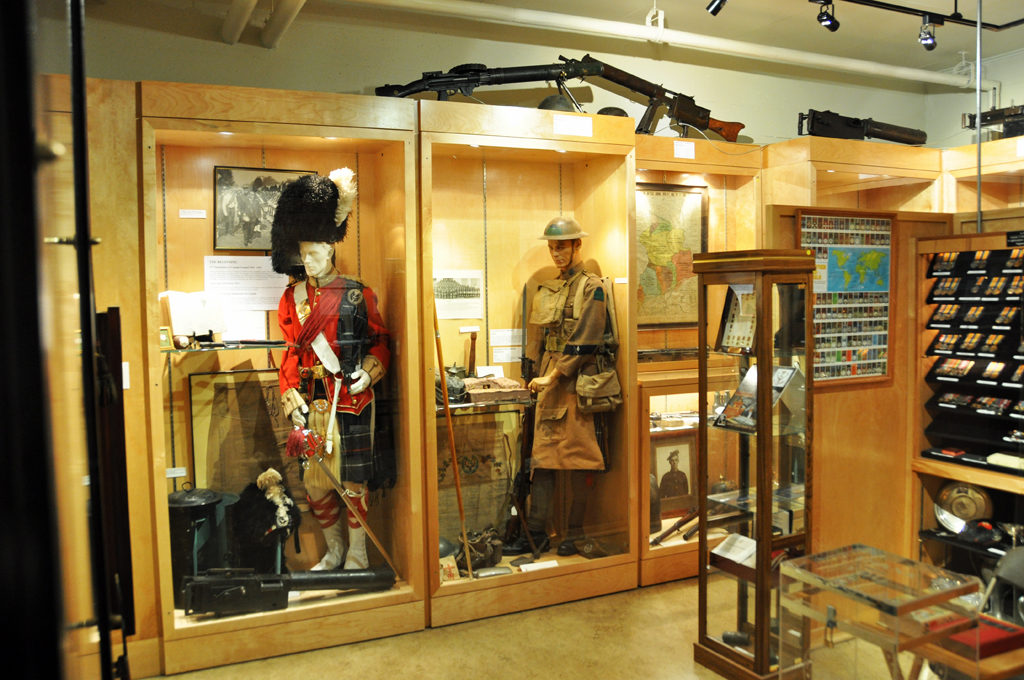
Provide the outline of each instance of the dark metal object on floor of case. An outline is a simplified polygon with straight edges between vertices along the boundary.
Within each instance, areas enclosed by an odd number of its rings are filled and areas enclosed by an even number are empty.
[[[388,590],[395,585],[395,574],[388,566],[377,569],[297,572],[290,574],[259,574],[250,569],[213,569],[198,575],[184,577],[184,610],[187,615],[212,613],[218,616],[242,614],[283,609],[287,608],[289,591],[332,590],[356,590],[367,591]]]

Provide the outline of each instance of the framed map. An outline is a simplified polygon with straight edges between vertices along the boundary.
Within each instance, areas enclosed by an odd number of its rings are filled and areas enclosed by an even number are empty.
[[[816,263],[813,285],[814,357],[814,380],[819,383],[853,379],[882,380],[889,378],[888,345],[890,322],[891,272],[893,268],[891,243],[893,215],[845,212],[816,211],[812,213],[799,212],[800,245],[814,251]]]
[[[697,279],[692,267],[693,254],[705,252],[707,246],[708,192],[707,187],[689,187],[643,183],[637,183],[636,195],[637,264],[638,280],[638,322],[639,326],[692,325],[697,323]]]

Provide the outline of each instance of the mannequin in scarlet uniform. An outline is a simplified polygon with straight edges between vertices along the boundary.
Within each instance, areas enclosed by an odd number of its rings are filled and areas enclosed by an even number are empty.
[[[272,264],[276,272],[287,273],[294,279],[281,297],[277,319],[287,346],[279,372],[283,408],[296,427],[312,429],[329,442],[325,462],[365,521],[367,483],[373,475],[375,410],[373,386],[385,375],[389,362],[388,335],[373,291],[358,280],[341,275],[335,267],[335,244],[345,236],[349,212],[355,197],[355,181],[350,169],[332,172],[330,177],[304,176],[285,187],[278,204],[272,228]],[[327,551],[314,570],[337,569],[364,569],[368,567],[364,529],[342,502],[328,475],[315,463],[306,469],[303,478],[311,511],[323,531]],[[341,369],[336,376],[325,365],[324,352],[332,353],[326,365],[340,364]]]

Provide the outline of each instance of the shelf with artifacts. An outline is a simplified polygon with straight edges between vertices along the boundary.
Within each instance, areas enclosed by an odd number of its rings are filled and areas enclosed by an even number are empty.
[[[698,638],[694,646],[694,660],[728,677],[765,678],[778,674],[778,636],[769,623],[778,605],[778,564],[784,559],[809,554],[812,541],[812,382],[814,354],[811,318],[811,284],[814,260],[809,250],[713,252],[695,257],[699,288],[701,356],[699,366],[699,402],[713,407],[700,416],[698,436],[699,567]],[[727,394],[716,394],[721,383],[729,384]],[[726,365],[711,363],[712,356]],[[711,540],[724,532],[723,540]]]
[[[912,459],[913,495],[920,501],[913,520],[922,558],[958,571],[977,575],[996,566],[1003,555],[1024,541],[1024,431],[1021,401],[1024,397],[1024,353],[1020,346],[1020,302],[1024,287],[1024,248],[1016,246],[1011,234],[994,232],[918,240],[917,248],[918,300],[918,370],[917,450]],[[989,614],[1018,623],[1024,622],[1024,612],[1015,604],[1012,589],[1001,585],[989,601]]]
[[[698,506],[696,492],[697,478],[700,473],[697,463],[697,437],[699,417],[699,403],[697,399],[697,370],[639,371],[640,424],[638,428],[640,479],[647,475],[650,483],[640,489],[640,534],[642,538],[640,549],[640,586],[697,576],[697,548]],[[711,383],[716,404],[732,385],[724,380],[719,382],[713,379]],[[732,377],[726,372],[722,377]]]
[[[695,253],[756,247],[760,217],[760,192],[761,146],[702,139],[681,139],[649,135],[636,135],[636,227],[638,358],[639,371],[694,368],[696,364],[696,279],[692,271],[692,257]]]
[[[806,136],[765,146],[763,171],[764,205],[783,204],[843,209],[896,210],[933,212],[943,209],[941,177],[942,167],[941,150],[893,143],[812,136]]]
[[[955,213],[972,212],[976,215],[977,210],[990,211],[1024,208],[1024,137],[1011,137],[981,143],[980,149],[974,144],[942,150],[942,170],[946,183],[943,210]],[[1019,229],[1020,218],[1016,226],[999,225],[986,214],[983,226],[984,231]],[[976,224],[970,224],[964,229],[965,233],[976,231]],[[981,196],[979,202],[978,191],[979,181],[981,186]]]
[[[417,519],[422,505],[421,394],[414,386],[421,371],[418,345],[405,340],[417,332],[418,236],[416,229],[416,107],[412,102],[367,97],[143,81],[139,85],[141,190],[144,212],[142,236],[146,307],[145,381],[150,387],[151,467],[155,493],[153,549],[158,566],[164,673],[174,673],[418,630],[427,624],[422,531]],[[358,190],[345,237],[334,249],[337,269],[375,291],[391,363],[373,390],[376,445],[394,451],[392,476],[370,492],[366,528],[369,567],[363,570],[309,571],[326,551],[322,531],[308,509],[300,462],[285,451],[294,427],[281,407],[278,374],[286,348],[276,312],[289,278],[272,272],[270,227],[281,188],[304,174],[325,176],[341,166],[354,169]],[[301,518],[289,537],[273,546],[268,562],[239,545],[250,513],[237,511],[245,493],[268,467],[279,472]],[[219,323],[183,328],[169,309],[190,296],[210,298]],[[238,600],[220,596],[232,584],[252,596]],[[192,506],[210,511],[197,521]]]
[[[426,429],[427,566],[430,597],[430,625],[438,626],[633,588],[637,583],[637,555],[635,473],[635,335],[629,282],[634,178],[632,121],[619,117],[422,99],[420,106],[421,200],[424,262],[421,303],[424,401]],[[520,359],[525,355],[539,361],[540,327],[529,323],[536,292],[542,282],[554,282],[559,274],[543,236],[547,225],[559,216],[569,218],[585,232],[580,253],[586,270],[604,279],[581,278],[572,290],[587,292],[578,307],[594,319],[603,305],[607,319],[613,311],[618,332],[614,366],[623,401],[611,412],[582,417],[583,435],[560,438],[579,443],[586,462],[570,462],[571,472],[537,465],[527,473],[521,457],[524,450],[532,456],[538,451],[533,424],[553,394],[563,399],[568,378],[526,403],[498,405],[490,414],[455,408],[446,413],[435,386],[435,369],[443,360],[446,370],[479,379],[487,375],[513,383],[512,392],[526,390],[530,370]],[[451,557],[465,539],[492,556],[458,570]],[[583,521],[571,533],[569,516],[582,508]],[[610,346],[605,335],[591,348],[603,355]],[[571,513],[573,481],[577,486],[578,510]],[[483,507],[475,505],[481,494],[489,499]]]

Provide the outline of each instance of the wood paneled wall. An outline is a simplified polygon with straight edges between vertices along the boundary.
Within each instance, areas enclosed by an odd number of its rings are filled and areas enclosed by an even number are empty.
[[[949,214],[898,212],[893,225],[889,344],[890,379],[878,382],[858,382],[847,385],[820,383],[814,387],[813,512],[813,545],[821,551],[855,543],[864,543],[898,554],[912,554],[912,512],[917,511],[912,497],[908,450],[917,443],[913,425],[918,395],[914,385],[917,347],[915,326],[917,313],[915,298],[917,268],[913,256],[913,239],[950,233],[953,224]],[[787,206],[767,206],[769,239],[766,248],[790,248],[799,246],[795,207]]]

